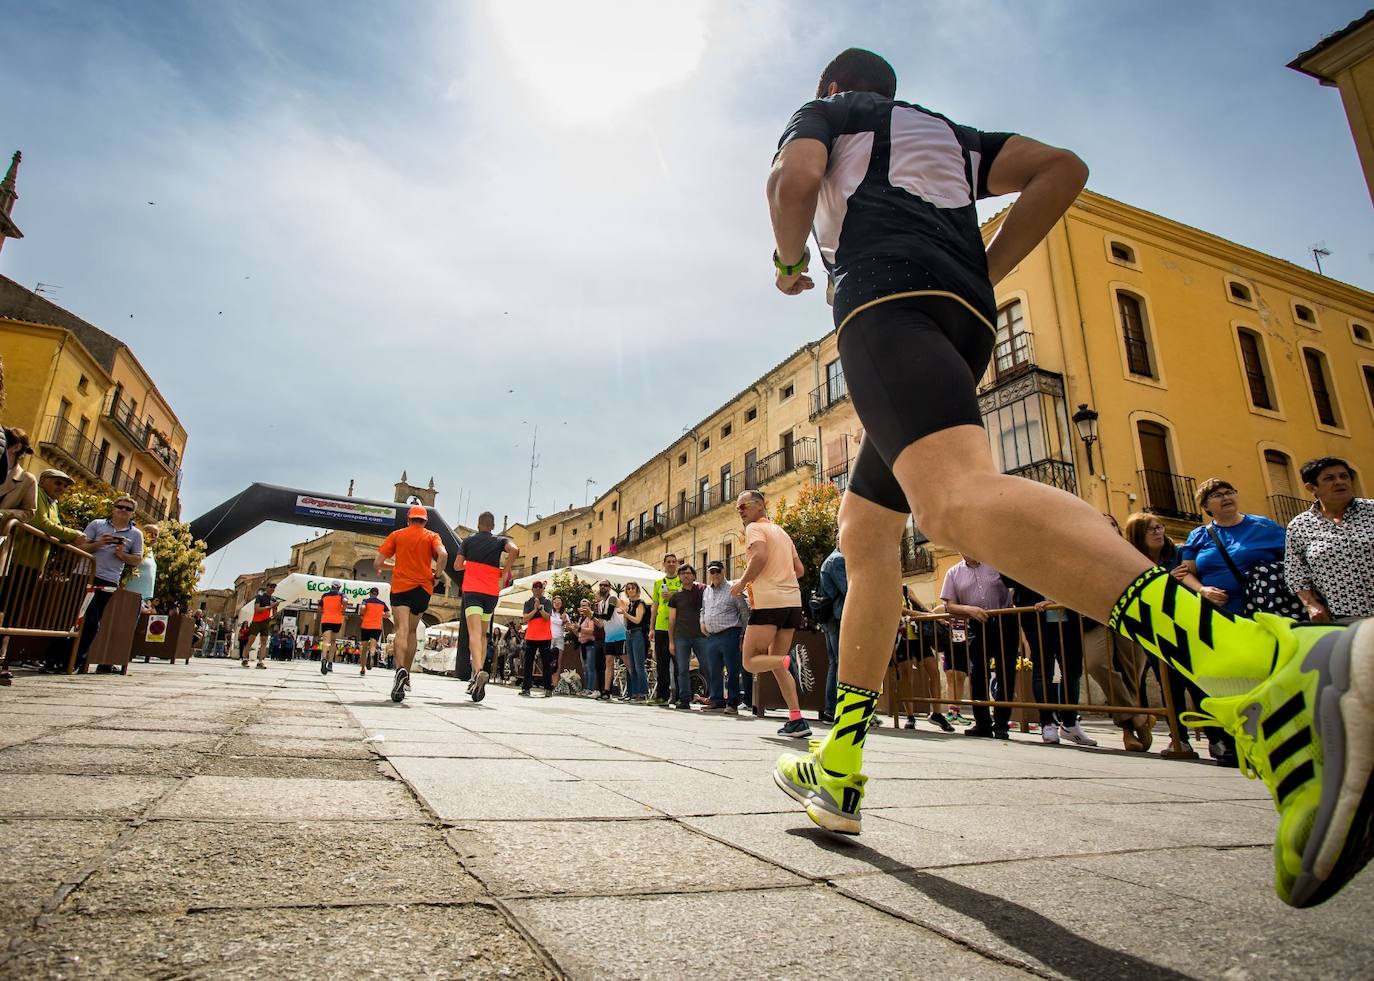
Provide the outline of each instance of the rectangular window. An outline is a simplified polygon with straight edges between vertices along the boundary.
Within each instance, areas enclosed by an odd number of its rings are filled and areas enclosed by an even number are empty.
[[[1361,367],[1366,386],[1367,394],[1372,408],[1374,408],[1374,367],[1366,365]]]
[[[708,437],[701,441],[701,450],[704,452],[710,449],[711,442],[709,437]]]
[[[90,426],[90,421],[88,417],[82,415],[78,429],[79,432],[82,437],[86,437],[88,434],[88,430]]]
[[[551,570],[555,567],[555,553],[551,550],[547,555],[547,568]]]
[[[789,383],[780,389],[780,401],[786,401],[793,397],[795,393],[795,383]]]
[[[1007,305],[998,312],[994,352],[995,373],[999,378],[1030,362],[1031,358],[1030,334],[1024,329],[1024,320],[1021,301],[1017,300]]]
[[[596,552],[596,559],[601,559],[603,552],[603,547],[598,544]]]
[[[532,556],[531,561],[531,573],[537,573],[539,570],[539,563],[540,561],[538,556]]]
[[[84,374],[81,375],[77,386],[78,390],[81,394],[88,394],[88,378]]]
[[[735,495],[732,482],[732,469],[730,464],[725,464],[720,471],[720,489],[721,501],[731,500]]]
[[[757,450],[753,449],[746,452],[744,459],[744,489],[749,490],[754,490],[758,488],[757,461]]]
[[[58,419],[65,423],[67,421],[73,405],[67,399],[62,398],[59,404]]]
[[[646,533],[648,512],[644,511],[639,514],[638,522],[639,520],[640,538],[645,537]]]
[[[1255,407],[1270,410],[1274,409],[1261,348],[1261,340],[1254,331],[1239,327],[1238,336],[1251,402]]]
[[[665,504],[659,503],[653,507],[653,522],[656,527],[660,527],[664,524],[665,510]]]
[[[745,420],[747,422],[753,422],[757,417],[758,411],[756,407],[752,407],[746,411]]]
[[[710,482],[708,477],[699,478],[698,494],[700,505],[702,510],[709,506],[708,502],[710,495]]]
[[[733,429],[732,424],[728,423],[722,426],[720,434],[722,439],[729,437],[732,433]]]
[[[541,531],[536,530],[533,535],[533,541],[537,542],[541,540]]]
[[[1310,382],[1319,420],[1323,425],[1338,427],[1340,423],[1336,412],[1324,355],[1314,349],[1303,348],[1304,360]]]
[[[1133,374],[1154,378],[1145,323],[1140,301],[1134,297],[1122,292],[1117,292],[1117,299],[1127,357],[1128,370]]]
[[[722,555],[724,567],[724,573],[727,579],[731,577],[732,570],[733,550],[733,543],[728,541],[723,544],[723,550]]]
[[[708,564],[708,551],[702,550],[699,555],[698,578],[704,580],[706,576],[706,568]]]

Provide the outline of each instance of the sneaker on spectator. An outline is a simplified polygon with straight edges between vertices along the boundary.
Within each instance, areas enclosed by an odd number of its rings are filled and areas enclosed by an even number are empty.
[[[1082,729],[1081,725],[1077,723],[1071,726],[1063,726],[1060,731],[1063,737],[1078,745],[1092,747],[1096,746],[1097,742],[1093,739]]]
[[[739,711],[737,707],[732,705],[726,705],[722,710],[724,714],[732,716],[739,716]]]
[[[1042,741],[1047,744],[1059,744],[1060,740],[1060,734],[1058,725],[1052,723],[1043,725],[1041,732]]]
[[[803,738],[811,736],[811,729],[804,719],[798,719],[794,720],[790,720],[777,730],[778,735],[787,736],[797,738]]]
[[[903,728],[910,730],[914,730],[916,727],[916,720],[914,715],[908,715]]]
[[[928,717],[930,722],[946,733],[952,733],[954,730],[953,726],[943,714],[937,711],[932,711]]]
[[[726,705],[722,703],[711,703],[709,702],[702,707],[701,712],[709,714],[720,714],[726,711]]]

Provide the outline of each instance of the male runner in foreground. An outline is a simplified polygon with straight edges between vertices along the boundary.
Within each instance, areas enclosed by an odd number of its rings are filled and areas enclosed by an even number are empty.
[[[773,777],[821,827],[852,834],[860,831],[862,742],[880,690],[900,612],[899,544],[910,506],[929,538],[981,560],[1136,641],[1211,694],[1203,706],[1233,736],[1247,772],[1265,780],[1281,816],[1274,850],[1278,894],[1293,907],[1313,906],[1335,894],[1374,854],[1374,797],[1369,788],[1374,756],[1374,626],[1303,626],[1264,613],[1251,620],[1216,609],[1155,566],[1105,525],[1091,505],[1064,491],[997,471],[974,395],[994,344],[994,284],[1016,266],[1060,219],[1086,183],[1087,167],[1073,154],[1018,135],[979,132],[895,98],[896,78],[890,64],[871,52],[850,48],[825,68],[815,100],[799,109],[785,129],[768,183],[779,291],[792,296],[809,289],[807,237],[812,228],[833,285],[839,354],[864,437],[838,516],[851,582],[841,628],[837,715],[832,731],[811,753],[783,755]],[[985,252],[974,203],[978,198],[1021,192]]]
[[[371,658],[375,655],[382,635],[383,619],[390,611],[389,606],[379,598],[379,589],[373,586],[369,591],[369,595],[360,602],[362,648],[360,652],[360,676],[365,676]]]
[[[338,635],[342,632],[346,608],[346,598],[339,581],[333,581],[320,598],[321,664],[320,669],[322,674],[332,673]]]
[[[416,646],[416,619],[427,609],[436,583],[443,574],[448,557],[438,535],[425,527],[428,514],[424,505],[413,505],[408,511],[408,527],[391,532],[379,548],[375,568],[380,575],[386,565],[393,566],[391,594],[395,632],[393,636],[395,671],[391,699],[398,704],[404,699]]]
[[[494,514],[485,511],[478,517],[478,531],[461,542],[455,567],[464,572],[461,606],[468,631],[472,678],[467,690],[474,702],[480,702],[484,697],[488,673],[484,668],[491,619],[497,605],[502,583],[502,556],[508,555],[514,560],[520,552],[513,542],[493,534]]]

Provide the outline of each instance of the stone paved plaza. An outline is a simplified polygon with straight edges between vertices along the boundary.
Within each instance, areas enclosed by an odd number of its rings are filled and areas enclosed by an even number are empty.
[[[771,759],[796,743],[774,735],[779,720],[720,717],[559,697],[525,699],[501,687],[473,706],[456,680],[421,675],[403,707],[386,700],[392,674],[341,667],[326,679],[307,661],[246,672],[234,662],[198,660],[189,665],[134,665],[130,675],[49,678],[25,675],[0,693],[0,819],[4,826],[0,895],[7,941],[0,972],[5,977],[149,977],[994,978],[1265,978],[1370,976],[1374,877],[1366,876],[1318,910],[1290,911],[1272,893],[1269,844],[1275,819],[1263,786],[1232,771],[1107,751],[1041,746],[1034,735],[1004,743],[882,728],[868,742],[870,784],[861,839],[841,839],[817,830],[770,781]]]

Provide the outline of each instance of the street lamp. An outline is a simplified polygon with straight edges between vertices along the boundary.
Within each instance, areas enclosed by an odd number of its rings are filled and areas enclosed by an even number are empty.
[[[1071,418],[1085,447],[1090,474],[1095,474],[1092,447],[1098,438],[1098,423],[1099,413],[1089,408],[1087,404],[1081,403]]]
[[[597,483],[596,479],[588,478],[585,480],[584,495],[584,507],[588,505],[589,501],[589,492],[591,486]]]

